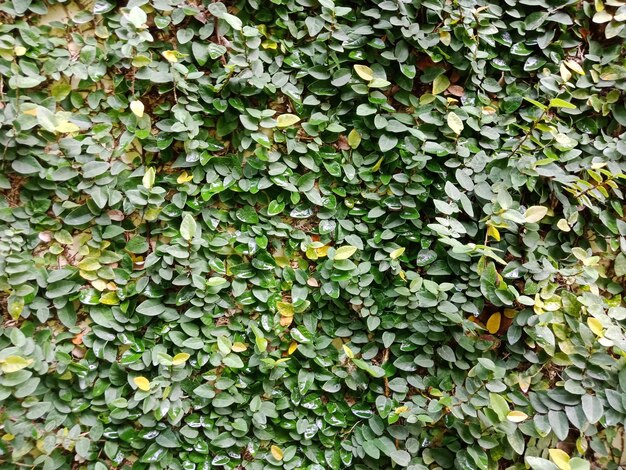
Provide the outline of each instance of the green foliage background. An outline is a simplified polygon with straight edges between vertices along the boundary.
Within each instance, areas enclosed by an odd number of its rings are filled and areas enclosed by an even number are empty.
[[[214,1],[142,0],[77,3],[36,0],[7,0],[0,5],[0,281],[3,322],[0,332],[0,468],[155,469],[330,469],[435,468],[573,470],[619,467],[626,413],[626,309],[623,302],[626,253],[623,186],[626,161],[625,1],[259,0]]]

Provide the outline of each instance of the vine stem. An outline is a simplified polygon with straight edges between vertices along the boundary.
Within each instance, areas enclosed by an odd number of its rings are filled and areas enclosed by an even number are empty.
[[[518,143],[507,157],[508,158],[513,157],[526,141],[530,136],[535,129],[537,124],[541,121],[546,114],[549,108],[546,108],[540,116],[540,117],[533,122],[529,130],[523,138]]]

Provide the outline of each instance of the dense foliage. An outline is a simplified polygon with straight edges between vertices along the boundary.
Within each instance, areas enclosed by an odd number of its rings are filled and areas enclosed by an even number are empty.
[[[0,286],[3,321],[0,331],[0,468],[155,469],[353,469],[415,468],[576,470],[619,467],[626,414],[626,312],[623,283],[626,272],[626,224],[623,187],[626,176],[626,3],[622,0],[376,0],[180,0],[82,1],[5,0],[0,6]]]

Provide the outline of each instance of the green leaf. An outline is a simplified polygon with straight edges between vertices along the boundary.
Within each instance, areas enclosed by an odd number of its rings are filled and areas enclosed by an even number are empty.
[[[197,224],[194,218],[191,214],[186,214],[183,218],[180,229],[181,236],[187,241],[191,241],[196,234]]]
[[[549,105],[550,108],[562,108],[573,109],[577,109],[577,107],[573,104],[564,100],[557,98],[555,98],[550,100]]]
[[[433,82],[432,91],[433,95],[437,95],[443,92],[449,88],[450,82],[447,76],[442,74],[436,77]]]
[[[358,148],[361,142],[361,136],[357,130],[356,129],[352,129],[348,135],[348,143],[351,148],[354,149]]]
[[[402,467],[406,467],[409,466],[411,459],[411,455],[407,451],[403,450],[393,450],[390,455],[391,459],[397,464]]]
[[[493,411],[495,411],[501,421],[505,420],[510,411],[509,406],[507,402],[501,395],[494,393],[489,393],[490,402],[490,406]]]
[[[582,405],[583,411],[588,420],[591,424],[595,424],[601,419],[604,414],[604,408],[602,403],[600,399],[596,396],[587,394],[582,396]]]
[[[0,370],[4,373],[13,373],[21,370],[29,366],[34,361],[31,359],[26,359],[20,356],[12,355],[7,357],[0,360]]]
[[[343,246],[336,249],[335,254],[333,259],[338,261],[341,260],[345,260],[349,258],[355,253],[356,253],[357,249],[356,247],[349,245],[345,245],[347,246]]]
[[[559,470],[557,466],[553,463],[548,460],[542,458],[530,456],[526,456],[525,459],[526,464],[530,466],[530,469],[535,470]]]

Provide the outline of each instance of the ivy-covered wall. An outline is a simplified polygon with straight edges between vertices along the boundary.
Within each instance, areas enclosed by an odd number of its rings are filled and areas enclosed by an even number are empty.
[[[617,469],[623,454],[623,427],[626,416],[626,350],[624,181],[626,177],[626,3],[622,0],[334,0],[178,0],[82,1],[6,0],[0,4],[0,412],[0,468],[82,469],[388,469],[517,469],[554,470]]]

